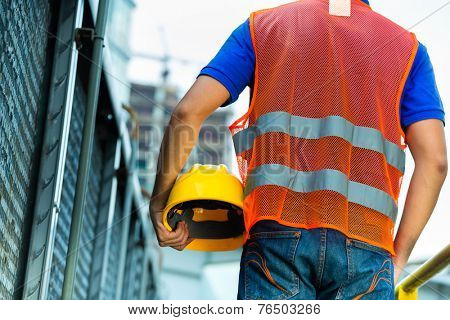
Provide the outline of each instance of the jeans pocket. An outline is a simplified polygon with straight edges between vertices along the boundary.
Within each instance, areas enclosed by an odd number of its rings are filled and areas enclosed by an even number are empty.
[[[272,231],[268,232],[258,232],[252,233],[245,246],[244,253],[242,257],[241,266],[244,279],[241,289],[244,299],[257,300],[269,300],[288,299],[296,295],[299,291],[299,281],[298,274],[295,267],[295,257],[296,251],[301,235],[301,231]]]
[[[375,252],[385,256],[391,257],[391,256],[390,252],[382,248],[376,246],[359,240],[353,239],[348,239],[350,245],[357,248],[370,251],[373,252]]]
[[[358,300],[362,299],[375,300],[388,300],[394,298],[393,271],[393,261],[390,253],[384,249],[353,239],[347,239],[348,276],[348,281],[339,293],[340,299],[351,299]]]

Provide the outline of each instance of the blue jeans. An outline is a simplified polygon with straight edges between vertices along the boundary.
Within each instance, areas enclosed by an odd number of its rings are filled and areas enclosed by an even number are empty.
[[[391,254],[385,250],[363,242],[348,238],[338,231],[326,228],[320,228],[308,230],[293,228],[281,225],[274,221],[259,221],[250,231],[250,237],[243,249],[240,268],[238,299],[262,300],[291,299],[299,300],[358,299],[381,300],[394,299],[394,268]]]

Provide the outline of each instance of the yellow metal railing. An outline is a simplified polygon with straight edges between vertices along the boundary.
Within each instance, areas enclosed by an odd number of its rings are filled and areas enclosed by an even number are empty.
[[[397,286],[395,291],[396,299],[401,300],[417,300],[419,288],[435,275],[441,271],[450,264],[450,245],[447,245],[443,250],[426,262],[415,271],[400,282]]]

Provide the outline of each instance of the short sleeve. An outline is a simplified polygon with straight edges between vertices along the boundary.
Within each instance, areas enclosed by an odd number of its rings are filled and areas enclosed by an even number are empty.
[[[199,76],[204,75],[212,77],[221,83],[230,93],[230,99],[222,106],[226,106],[236,101],[245,88],[251,84],[254,74],[255,64],[255,56],[251,38],[249,22],[248,20],[234,31],[211,62],[204,68],[200,72]]]
[[[402,128],[406,128],[416,122],[429,119],[437,119],[445,122],[445,114],[442,102],[436,83],[434,70],[426,48],[423,44],[419,43],[418,51],[409,76],[406,82],[402,97],[400,115]]]

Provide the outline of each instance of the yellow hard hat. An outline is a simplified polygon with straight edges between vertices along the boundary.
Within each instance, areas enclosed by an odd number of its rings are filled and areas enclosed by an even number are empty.
[[[175,230],[177,222],[186,221],[191,236],[194,240],[185,248],[190,250],[205,251],[227,251],[234,250],[242,246],[245,232],[243,213],[243,187],[241,181],[227,170],[226,165],[204,165],[196,164],[186,173],[179,177],[170,193],[163,217],[163,223],[169,231]]]

